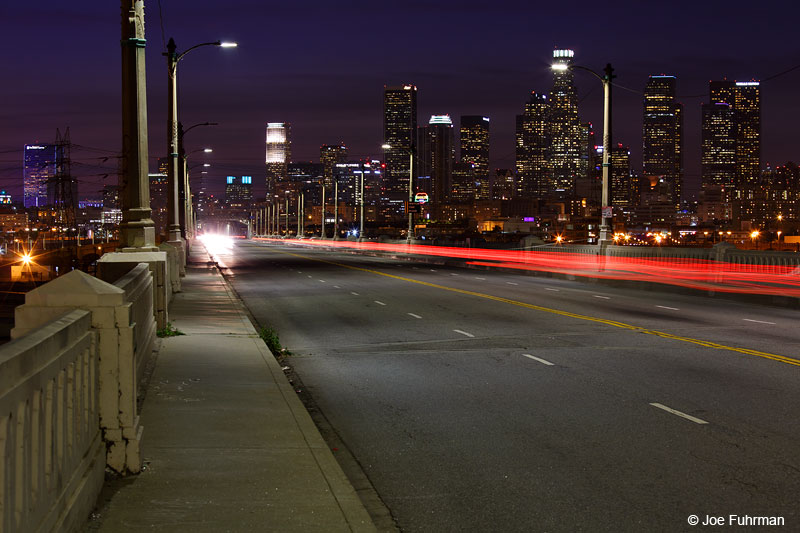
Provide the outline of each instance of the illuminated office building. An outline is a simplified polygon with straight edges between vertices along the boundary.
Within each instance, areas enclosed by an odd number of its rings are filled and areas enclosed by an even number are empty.
[[[732,111],[735,128],[735,169],[734,186],[738,189],[752,189],[759,183],[761,168],[761,151],[760,134],[761,130],[760,109],[760,82],[756,81],[736,82],[728,80],[711,81],[709,85],[710,99],[710,104],[727,104]]]
[[[275,122],[267,124],[266,131],[266,190],[268,196],[275,193],[274,188],[277,183],[287,180],[287,165],[291,160],[291,127],[289,123]]]
[[[586,175],[588,168],[588,151],[582,139],[582,126],[579,120],[577,92],[574,83],[574,77],[571,68],[553,69],[554,82],[549,99],[550,157],[550,178],[555,196],[565,198],[573,193],[576,179]],[[573,62],[574,52],[570,50],[553,50],[553,64],[571,66]]]
[[[637,203],[637,196],[638,189],[634,181],[634,177],[631,171],[630,158],[630,149],[619,143],[611,149],[610,159],[611,161],[611,190],[612,204],[615,209],[620,209],[624,211],[630,211]]]
[[[736,177],[736,124],[734,112],[730,104],[723,102],[702,104],[701,133],[701,178],[703,187],[715,186],[731,192],[735,187]]]
[[[334,168],[337,163],[344,163],[347,159],[347,149],[343,142],[336,145],[322,145],[320,148],[320,162],[323,166],[323,178],[326,187],[330,187],[333,182]]]
[[[153,220],[157,236],[165,234],[166,227],[168,223],[168,195],[169,181],[166,173],[160,172],[153,174],[149,174],[151,219]],[[159,168],[161,168],[161,163],[164,158],[159,158]]]
[[[454,129],[451,118],[447,115],[432,115],[427,128],[430,141],[431,196],[430,201],[434,203],[443,203],[448,201],[452,190],[453,168],[455,161]]]
[[[225,199],[226,206],[231,209],[241,209],[246,210],[250,208],[252,200],[252,176],[243,176],[239,179],[234,176],[227,176],[226,180]]]
[[[416,149],[415,144],[417,132],[417,86],[407,84],[402,86],[384,87],[384,119],[383,123],[384,137],[384,144],[389,146],[385,151],[385,158],[386,168],[384,173],[383,200],[386,215],[390,217],[403,214],[403,202],[408,200],[409,179],[414,170],[411,166],[411,153]]]
[[[24,146],[23,185],[23,200],[25,208],[34,207],[42,207],[49,204],[48,199],[48,185],[52,186],[52,182],[57,173],[57,146],[52,144],[33,144]]]
[[[478,193],[479,183],[476,178],[474,164],[463,161],[454,164],[452,174],[451,187],[449,193],[449,201],[452,203],[469,203],[475,200]]]
[[[287,168],[289,188],[295,191],[301,191],[303,194],[303,199],[306,205],[322,205],[322,191],[319,185],[323,180],[325,169],[324,163],[304,162],[293,162],[288,164]],[[331,169],[332,175],[329,188],[326,191],[326,204],[332,204],[334,192],[333,185],[333,180],[336,174],[335,166]]]
[[[460,131],[460,159],[461,163],[471,164],[475,185],[475,199],[490,199],[489,154],[490,140],[489,117],[469,115],[471,116],[461,116]]]
[[[517,178],[515,187],[514,196],[530,198],[542,198],[550,194],[554,188],[550,177],[548,157],[550,149],[549,122],[549,106],[547,96],[532,92],[528,101],[525,105],[523,114],[516,117],[516,166]]]
[[[516,193],[516,176],[514,170],[510,169],[495,169],[495,176],[492,189],[492,199],[497,200],[509,200],[515,197]]]
[[[756,81],[735,82],[734,101],[734,110],[736,115],[737,125],[736,167],[738,186],[742,188],[754,188],[760,182],[761,172],[761,148],[760,135],[761,131],[760,94],[760,83]]]
[[[643,171],[645,176],[656,176],[671,189],[671,198],[676,207],[680,204],[683,186],[683,161],[682,104],[675,102],[676,80],[675,76],[660,75],[649,77],[644,93],[643,108]]]

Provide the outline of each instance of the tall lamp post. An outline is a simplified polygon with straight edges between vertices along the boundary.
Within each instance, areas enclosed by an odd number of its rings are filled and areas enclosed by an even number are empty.
[[[215,122],[207,122],[195,124],[184,130],[182,125],[179,121],[178,126],[178,149],[180,164],[178,168],[177,190],[178,206],[178,226],[180,234],[185,238],[193,236],[190,223],[192,216],[191,210],[190,191],[188,180],[187,155],[184,149],[184,138],[187,133],[196,127],[205,126],[215,126],[219,124]],[[204,152],[211,149],[202,149]],[[211,165],[204,164],[206,167]],[[190,152],[193,153],[200,150]]]
[[[407,212],[408,216],[407,244],[412,244],[414,239],[413,216],[411,209],[414,200],[413,185],[413,167],[415,147],[413,142],[409,148],[399,147],[399,149],[406,152],[409,156],[409,171],[408,194]],[[393,148],[390,144],[385,144],[381,146],[385,151]]]
[[[169,188],[168,193],[168,212],[169,220],[167,233],[169,242],[178,243],[185,260],[185,253],[182,242],[181,233],[179,198],[179,182],[178,177],[180,172],[179,168],[179,141],[177,90],[177,63],[191,51],[204,46],[219,46],[225,48],[236,47],[237,43],[224,42],[218,41],[201,43],[193,46],[181,53],[177,53],[177,48],[173,38],[170,38],[165,55],[167,57],[168,75],[168,152],[169,156],[168,175]]]
[[[562,71],[577,69],[587,71],[596,77],[602,82],[604,90],[604,117],[602,179],[601,221],[598,245],[609,244],[612,231],[613,208],[611,204],[609,190],[610,181],[612,124],[611,113],[612,96],[611,91],[613,76],[613,69],[610,63],[606,64],[603,77],[593,70],[586,67],[564,63],[557,63],[551,66],[553,70]]]

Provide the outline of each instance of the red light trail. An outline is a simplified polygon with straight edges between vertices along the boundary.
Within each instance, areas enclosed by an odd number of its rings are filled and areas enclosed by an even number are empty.
[[[257,239],[264,241],[286,244],[440,257],[464,260],[465,264],[469,265],[554,273],[588,278],[628,280],[678,286],[693,289],[733,293],[800,297],[800,265],[762,265],[721,262],[694,258],[637,258],[594,255],[558,250],[494,250],[470,248],[323,240],[269,239]]]

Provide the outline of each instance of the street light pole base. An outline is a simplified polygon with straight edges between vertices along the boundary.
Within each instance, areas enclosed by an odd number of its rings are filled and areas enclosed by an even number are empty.
[[[613,233],[610,228],[610,227],[606,225],[601,225],[599,232],[598,244],[602,246],[608,245],[613,243]]]

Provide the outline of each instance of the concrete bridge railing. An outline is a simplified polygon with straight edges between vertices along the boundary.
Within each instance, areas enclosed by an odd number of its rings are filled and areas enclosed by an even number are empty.
[[[84,310],[67,311],[30,334],[3,347],[0,351],[0,449],[3,453],[0,471],[0,532],[65,530],[85,519],[87,510],[91,510],[97,493],[95,487],[102,486],[105,464],[105,452],[99,420],[98,387],[99,359],[96,333],[91,327],[91,312]]]
[[[17,307],[11,342],[0,348],[0,447],[4,452],[0,470],[0,532],[68,530],[86,520],[102,487],[105,467],[124,474],[141,471],[140,447],[143,429],[139,422],[137,398],[143,368],[151,355],[156,341],[153,276],[147,263],[140,263],[112,284],[78,271],[73,271],[29,292],[24,305]]]

